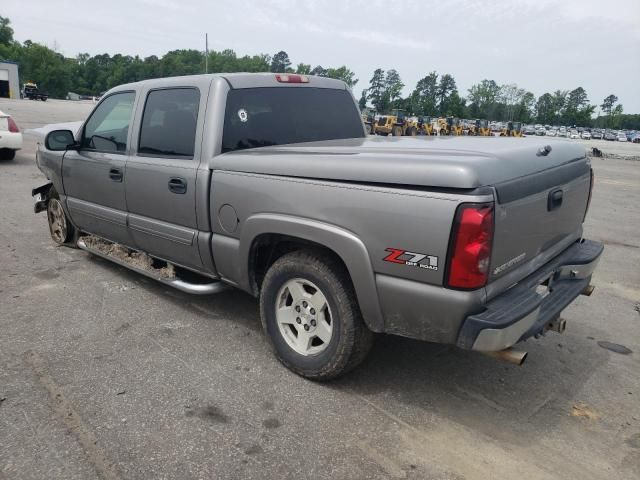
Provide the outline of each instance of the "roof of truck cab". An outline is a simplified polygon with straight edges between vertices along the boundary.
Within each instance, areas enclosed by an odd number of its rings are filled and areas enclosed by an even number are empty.
[[[256,88],[265,87],[281,87],[314,88],[348,89],[345,82],[331,78],[308,75],[303,75],[309,79],[309,83],[287,83],[279,82],[276,78],[276,73],[222,73],[167,77],[143,80],[142,81],[119,85],[109,91],[118,91],[143,87],[161,87],[193,84],[194,82],[208,79],[212,80],[218,78],[224,78],[232,89]]]

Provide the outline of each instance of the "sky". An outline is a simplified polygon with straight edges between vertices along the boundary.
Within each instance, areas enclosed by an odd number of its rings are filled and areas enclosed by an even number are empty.
[[[0,15],[10,18],[18,41],[30,40],[48,45],[67,56],[74,56],[79,52],[159,56],[173,49],[204,49],[204,33],[209,33],[209,49],[220,50],[230,48],[240,55],[287,51],[294,66],[299,62],[326,67],[348,66],[360,80],[353,90],[357,98],[367,85],[375,68],[397,68],[409,94],[419,79],[434,70],[454,75],[461,95],[466,96],[468,87],[485,78],[494,80],[499,84],[514,83],[538,96],[546,92],[584,87],[592,104],[599,105],[608,94],[616,94],[626,113],[640,113],[640,0],[420,0],[241,0],[112,0],[108,1],[30,0],[26,9],[24,0],[2,0]]]

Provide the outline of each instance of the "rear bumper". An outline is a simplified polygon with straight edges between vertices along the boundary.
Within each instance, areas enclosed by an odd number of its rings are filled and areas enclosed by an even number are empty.
[[[21,132],[16,132],[0,131],[0,149],[18,150],[22,148],[23,141]]]
[[[584,291],[589,284],[603,249],[603,245],[598,242],[586,240],[574,244],[557,257],[504,293],[487,303],[483,312],[468,316],[463,322],[458,335],[457,345],[462,348],[483,351],[495,351],[504,349],[544,331],[549,323],[558,318],[562,310]]]

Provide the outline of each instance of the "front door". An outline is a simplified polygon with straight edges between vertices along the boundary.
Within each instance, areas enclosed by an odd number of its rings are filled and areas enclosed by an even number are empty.
[[[77,151],[69,150],[64,155],[62,165],[62,176],[67,205],[72,220],[80,229],[126,245],[133,245],[127,227],[127,211],[125,197],[125,169],[127,158],[129,131],[135,98],[135,91],[116,92],[103,100],[92,113],[80,134],[80,147]]]
[[[202,269],[197,240],[196,199],[196,176],[200,155],[200,149],[196,142],[198,118],[200,112],[201,94],[197,87],[171,87],[143,92],[144,103],[139,130],[134,147],[135,151],[128,160],[126,171],[126,193],[129,216],[129,229],[137,247],[150,254],[177,264],[197,269]]]

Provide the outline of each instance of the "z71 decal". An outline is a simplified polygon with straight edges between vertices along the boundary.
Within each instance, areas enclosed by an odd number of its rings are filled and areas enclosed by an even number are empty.
[[[437,271],[438,269],[438,257],[419,253],[410,252],[405,250],[393,248],[386,248],[386,252],[392,252],[382,260],[398,264],[417,267],[425,269]]]

